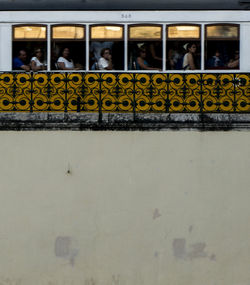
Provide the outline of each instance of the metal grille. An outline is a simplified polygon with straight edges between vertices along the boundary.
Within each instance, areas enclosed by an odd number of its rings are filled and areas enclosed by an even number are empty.
[[[104,112],[151,113],[243,113],[250,112],[250,74],[235,73],[233,74],[204,74],[200,73],[190,74],[175,74],[109,73],[88,73],[84,72],[72,73],[13,73],[0,73],[0,111],[5,112],[96,112],[100,114]]]

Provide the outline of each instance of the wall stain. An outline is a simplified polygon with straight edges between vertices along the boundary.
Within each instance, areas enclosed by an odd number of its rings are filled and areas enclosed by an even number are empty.
[[[153,218],[154,220],[162,216],[159,211],[160,210],[156,208],[154,211],[153,216]]]
[[[66,236],[59,236],[56,238],[55,245],[55,255],[60,258],[67,259],[72,266],[74,266],[75,262],[75,259],[79,252],[79,250],[76,245],[77,243],[72,237]]]
[[[159,257],[159,252],[157,250],[154,254],[155,258]]]
[[[207,253],[204,251],[206,247],[206,243],[200,242],[196,243],[191,245],[192,250],[187,254],[187,257],[191,259],[191,260],[197,258],[203,258],[207,257]]]
[[[206,246],[207,246],[205,242],[199,242],[192,244],[187,248],[186,243],[186,239],[182,238],[177,238],[173,240],[172,248],[173,246],[173,252],[174,256],[178,259],[187,260],[191,260],[199,258],[208,258],[212,261],[216,261],[216,255],[214,254],[208,255],[208,254],[205,250]]]
[[[212,261],[216,261],[216,255],[214,254],[213,253],[210,257],[211,262]]]
[[[173,240],[173,246],[174,256],[178,259],[185,259],[187,254],[186,253],[186,239],[182,238],[178,238]]]

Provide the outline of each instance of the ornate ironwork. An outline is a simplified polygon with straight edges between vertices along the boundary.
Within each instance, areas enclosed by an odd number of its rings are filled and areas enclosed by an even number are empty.
[[[28,112],[102,112],[165,113],[242,113],[250,112],[250,74],[236,73],[224,74],[220,73],[216,74],[205,74],[200,73],[190,74],[182,73],[166,74],[118,73],[75,73],[16,73],[0,73],[0,111],[5,112],[23,111]]]

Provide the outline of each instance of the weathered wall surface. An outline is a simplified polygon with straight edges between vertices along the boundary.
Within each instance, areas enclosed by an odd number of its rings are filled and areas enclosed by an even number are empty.
[[[250,132],[138,132],[47,132],[1,132],[0,167],[0,285],[167,285],[250,285],[249,257],[250,247],[250,205],[249,176],[250,164]]]

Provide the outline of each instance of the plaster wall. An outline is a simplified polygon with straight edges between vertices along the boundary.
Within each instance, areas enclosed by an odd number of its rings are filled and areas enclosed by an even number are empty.
[[[250,243],[249,171],[250,167],[250,132],[198,132],[190,131],[174,132],[170,131],[160,132],[45,132],[0,132],[0,169],[0,285],[167,285],[250,285],[249,257]]]

